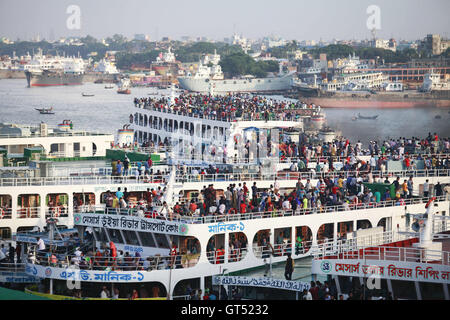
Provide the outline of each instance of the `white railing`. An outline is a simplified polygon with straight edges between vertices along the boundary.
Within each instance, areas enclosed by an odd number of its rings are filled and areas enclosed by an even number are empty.
[[[80,176],[84,177],[97,176],[101,177],[106,176],[113,176],[113,171],[112,167],[108,166],[92,166],[88,167],[69,167],[58,168],[51,168],[52,176],[57,177],[76,177]],[[128,168],[127,173],[125,176],[122,172],[122,176],[133,177],[138,177],[136,176],[144,177],[145,173],[145,166],[143,161],[142,163],[141,170],[142,174],[141,175],[137,164],[134,164]],[[149,170],[153,170],[153,174],[147,174],[151,177],[156,176],[167,176],[164,173],[156,174],[154,168],[149,168]]]
[[[201,119],[210,120],[220,121],[224,122],[243,121],[266,121],[263,114],[260,116],[252,116],[244,114],[238,117],[235,114],[231,115],[229,114],[223,117],[219,115],[209,114],[203,114],[203,111],[201,110],[197,113],[191,113],[183,111],[176,110],[172,110],[164,107],[162,108],[157,108],[153,106],[140,104],[136,104],[135,106],[143,109],[170,114],[171,114]],[[296,108],[294,109],[283,109],[275,113],[271,112],[269,114],[268,121],[302,121],[301,116],[310,116],[317,112],[319,109],[307,108]],[[133,123],[143,126],[145,124],[139,120],[133,119]],[[291,117],[289,118],[284,114],[291,113]],[[299,110],[302,113],[309,113],[307,114],[298,114]]]
[[[176,181],[184,183],[189,182],[227,181],[265,181],[277,179],[278,180],[298,180],[299,178],[303,180],[309,179],[328,178],[336,178],[341,177],[346,178],[350,176],[358,176],[370,173],[369,172],[359,171],[340,171],[318,172],[304,171],[306,172],[296,171],[280,171],[276,173],[227,173],[205,174],[187,174],[177,176]],[[413,170],[385,171],[373,171],[371,172],[373,176],[382,177],[399,177],[403,178],[412,176],[415,177],[421,177],[450,176],[450,169],[432,169],[428,170]]]
[[[10,208],[1,208],[0,206],[0,220],[5,219],[11,219],[12,217],[12,209]]]
[[[182,254],[167,256],[162,256],[157,254],[153,256],[139,257],[132,256],[108,257],[99,257],[84,255],[78,258],[74,254],[66,255],[47,253],[40,253],[38,252],[33,259],[28,262],[51,267],[66,268],[76,264],[81,270],[95,270],[106,271],[108,267],[115,271],[147,271],[171,269],[188,268],[194,267],[198,261],[199,254]]]
[[[445,232],[449,230],[450,230],[450,216],[443,216],[436,214],[434,214],[433,217],[433,225],[432,227],[433,233],[438,233]]]
[[[431,158],[444,159],[449,157],[450,155],[449,153],[413,153],[411,154],[404,154],[403,156],[397,155],[399,154],[375,155],[378,157],[386,157],[386,160],[400,161],[404,160],[406,155],[412,160],[417,160],[418,157],[425,158]],[[308,163],[315,162],[322,162],[329,161],[330,157],[333,161],[333,163],[343,163],[347,161],[348,157],[340,156],[334,156],[329,154],[325,155],[315,156],[307,159]],[[299,160],[306,161],[305,157],[284,157],[283,159],[279,158],[281,163],[289,163],[296,162]],[[354,157],[357,160],[366,159],[370,159],[371,155],[359,155]]]
[[[227,263],[237,262],[243,260],[246,256],[248,249],[246,248],[233,249],[229,248],[228,259]],[[221,264],[225,263],[225,250],[223,250],[223,254],[220,253],[222,252],[218,250],[214,250],[212,251],[207,251],[206,254],[208,259],[211,264]]]
[[[17,211],[17,218],[21,219],[30,218],[39,218],[40,216],[41,208],[39,207],[25,207],[21,208],[18,208]]]
[[[289,210],[283,210],[259,212],[255,212],[232,214],[219,215],[201,216],[181,216],[174,214],[173,215],[172,221],[179,221],[184,223],[197,224],[209,223],[228,222],[279,217],[287,217],[314,214],[322,214],[349,211],[358,210],[376,209],[417,204],[425,204],[432,198],[411,198],[409,199],[402,199],[402,201],[394,200],[384,201],[377,203],[362,203],[350,205],[326,206],[318,208],[300,208],[295,211]],[[124,209],[111,209],[107,211],[100,212],[106,214],[114,214],[137,215],[137,209],[126,208]],[[435,202],[446,201],[446,196],[441,196],[436,198]]]
[[[25,272],[25,263],[18,263],[4,262],[0,264],[0,272]],[[5,261],[10,259],[6,258]]]
[[[67,205],[64,206],[48,208],[46,209],[45,216],[46,218],[50,218],[68,217],[68,209]]]
[[[78,185],[113,184],[148,184],[146,183],[164,184],[166,177],[163,175],[151,175],[153,176],[144,175],[142,176],[82,176],[60,177],[18,178],[4,178],[0,179],[0,187],[35,186],[64,185]]]
[[[163,146],[143,147],[117,147],[117,146],[112,148],[112,150],[120,150],[128,152],[138,152],[147,154],[156,153],[162,153],[169,152],[172,150],[172,146]]]
[[[450,252],[446,251],[433,250],[410,247],[399,247],[380,246],[371,248],[363,247],[358,247],[353,251],[344,251],[337,254],[338,259],[350,259],[367,260],[398,261],[420,263],[434,263],[450,266]]]
[[[274,257],[278,257],[285,256],[289,253],[293,255],[304,255],[308,253],[312,247],[312,241],[302,241],[301,246],[297,247],[295,243],[291,243],[273,244],[275,245],[269,244],[265,246],[258,246],[253,245],[253,252],[256,258],[261,259],[269,258],[270,256]]]
[[[323,259],[333,257],[338,259],[381,260],[388,260],[425,263],[440,263],[446,265],[450,265],[450,252],[436,250],[422,249],[411,247],[392,247],[387,245],[395,242],[415,239],[407,233],[394,233],[392,230],[378,234],[372,235],[345,240],[329,240],[316,246],[311,249],[311,253],[315,259]]]
[[[23,138],[27,139],[31,138],[52,137],[57,137],[78,136],[101,136],[112,135],[102,132],[96,131],[92,132],[80,131],[55,132],[51,133],[50,132],[45,135],[41,135],[38,127],[38,133],[34,133],[29,135],[13,134],[0,134],[0,139],[7,138],[5,139],[18,138]]]

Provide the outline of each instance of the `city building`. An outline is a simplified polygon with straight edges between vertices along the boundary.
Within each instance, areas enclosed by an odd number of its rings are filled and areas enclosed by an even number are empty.
[[[428,34],[420,44],[419,49],[426,51],[428,54],[435,55],[439,55],[445,51],[450,47],[450,40],[442,38],[440,35],[436,34]]]

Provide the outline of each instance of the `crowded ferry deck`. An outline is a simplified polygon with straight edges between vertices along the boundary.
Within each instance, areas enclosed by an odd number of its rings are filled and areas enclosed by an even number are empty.
[[[5,161],[23,165],[3,167],[0,179],[0,231],[10,252],[1,265],[11,282],[40,283],[40,291],[68,295],[95,297],[106,282],[125,295],[144,287],[154,297],[185,300],[187,287],[203,292],[217,288],[221,294],[225,284],[254,283],[256,287],[276,287],[276,279],[270,277],[237,280],[237,275],[247,270],[264,270],[285,262],[287,257],[301,261],[313,257],[322,248],[351,242],[370,233],[382,238],[384,244],[411,239],[416,236],[415,217],[423,213],[425,204],[434,196],[433,237],[441,238],[449,229],[449,139],[430,134],[424,138],[417,137],[370,141],[366,149],[360,141],[352,142],[321,125],[320,108],[299,103],[279,103],[263,97],[243,95],[219,97],[200,95],[183,95],[169,99],[135,99],[136,107],[146,114],[130,115],[130,124],[118,130],[118,139],[111,143],[109,135],[101,136],[97,146],[86,154],[67,151],[67,146],[52,146],[36,141],[31,145],[6,147]],[[308,282],[286,278],[280,285],[296,293],[295,298],[313,287]],[[79,136],[68,126],[64,134],[67,145],[75,143]],[[67,281],[79,282],[72,292],[62,288]],[[46,139],[47,127],[41,125],[39,138]],[[362,244],[366,246],[378,245],[374,237]],[[23,151],[23,157],[10,156],[15,149]]]

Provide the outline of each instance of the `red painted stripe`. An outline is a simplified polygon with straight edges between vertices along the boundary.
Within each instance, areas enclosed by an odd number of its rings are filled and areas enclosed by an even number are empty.
[[[57,86],[74,85],[82,85],[82,83],[69,83],[67,84],[31,84],[31,86],[43,87],[50,86]]]

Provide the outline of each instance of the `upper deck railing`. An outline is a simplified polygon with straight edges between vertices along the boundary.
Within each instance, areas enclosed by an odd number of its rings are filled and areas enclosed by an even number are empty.
[[[39,132],[35,132],[28,134],[0,134],[0,139],[25,138],[24,139],[36,138],[57,137],[85,136],[102,136],[113,135],[107,133],[96,131],[92,132],[82,131],[65,131],[63,132],[50,132],[44,135],[43,135]]]
[[[189,182],[201,182],[224,181],[272,181],[276,178],[279,180],[288,180],[328,178],[337,178],[341,176],[345,178],[353,176],[359,176],[370,173],[369,172],[359,171],[339,171],[317,172],[305,171],[307,172],[297,171],[281,171],[274,173],[227,173],[205,174],[194,174],[176,175],[176,182],[180,182],[184,183]],[[373,176],[382,177],[425,177],[448,176],[450,175],[450,169],[424,169],[422,170],[376,171],[371,171]]]
[[[49,186],[56,185],[60,186],[83,185],[94,185],[117,184],[165,184],[166,179],[166,175],[155,175],[149,176],[143,175],[145,176],[82,176],[60,177],[50,177],[28,178],[4,178],[0,179],[0,187],[14,187],[37,186]]]
[[[380,235],[387,240],[360,245],[364,242],[358,238],[345,241],[339,241],[334,243],[330,241],[319,245],[311,250],[311,252],[315,259],[350,259],[365,260],[398,261],[420,263],[427,263],[440,264],[450,266],[450,252],[446,251],[434,250],[412,247],[395,247],[385,246],[386,244],[412,238],[405,236],[390,237],[384,234]]]
[[[184,216],[172,214],[168,216],[162,215],[157,209],[157,213],[151,212],[146,213],[144,212],[138,213],[138,208],[124,208],[122,209],[98,207],[85,207],[82,211],[88,213],[112,214],[154,217],[158,219],[163,219],[185,223],[194,224],[219,223],[270,218],[300,216],[314,214],[321,214],[359,210],[376,209],[418,204],[425,204],[432,198],[409,198],[411,199],[392,200],[377,202],[352,204],[306,208],[299,208],[295,211],[291,210],[279,210],[259,212],[254,212],[231,214],[199,216]],[[447,201],[445,196],[440,196],[436,198],[435,202]]]
[[[219,115],[209,114],[204,114],[199,111],[199,113],[192,113],[183,111],[173,110],[169,108],[157,108],[153,106],[143,105],[136,104],[136,107],[147,110],[169,114],[177,115],[200,119],[220,121],[224,122],[247,121],[266,121],[264,117],[263,113],[255,113],[255,115],[247,114],[242,114],[241,116],[229,115],[223,117]],[[285,109],[278,113],[270,112],[267,121],[294,121],[295,122],[302,121],[302,116],[311,116],[315,114],[321,110],[318,108],[298,108],[294,109]],[[287,116],[286,113],[291,113],[291,116]],[[139,122],[134,121],[135,124],[139,124]],[[300,116],[299,112],[302,113]]]
[[[85,185],[108,184],[165,184],[167,180],[167,174],[138,175],[136,172],[138,168],[132,167],[129,175],[116,176],[111,174],[112,169],[108,168],[96,170],[87,169],[78,173],[69,173],[71,176],[41,177],[7,178],[0,178],[0,187],[48,186],[55,185]],[[175,181],[179,183],[243,181],[263,181],[286,180],[333,178],[359,176],[363,176],[368,174],[368,172],[360,171],[332,171],[324,172],[280,171],[275,173],[227,173],[205,174],[177,174]],[[373,177],[398,177],[402,178],[417,177],[446,177],[450,176],[450,169],[426,169],[422,170],[377,171],[371,171]]]

